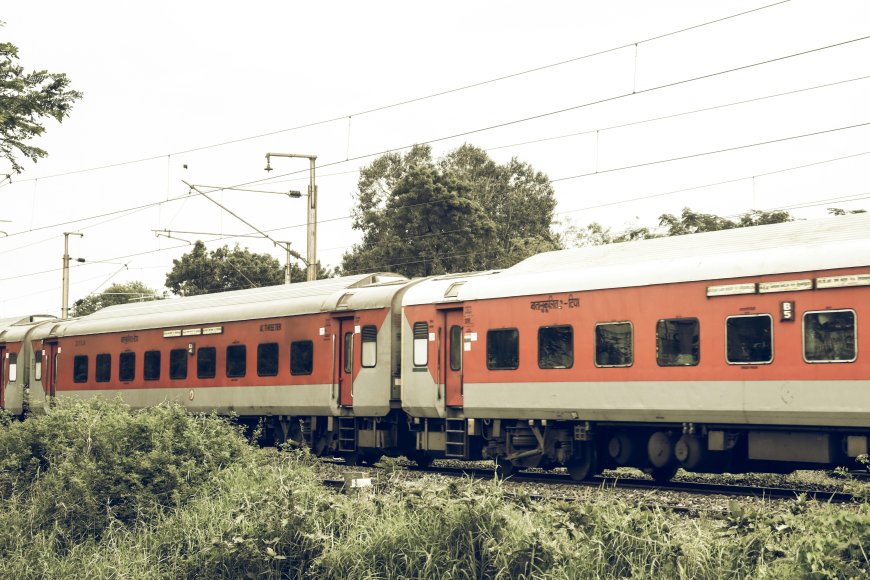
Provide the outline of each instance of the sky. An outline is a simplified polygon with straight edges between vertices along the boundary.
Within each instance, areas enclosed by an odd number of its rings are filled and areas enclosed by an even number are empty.
[[[70,237],[71,272],[70,303],[117,283],[139,280],[162,293],[171,264],[202,238],[210,249],[235,244],[285,260],[284,250],[252,233],[252,229],[190,188],[240,187],[259,191],[216,190],[210,196],[249,223],[305,255],[305,201],[281,193],[307,189],[308,160],[273,158],[271,174],[264,171],[266,152],[317,155],[318,260],[333,267],[361,236],[350,220],[359,169],[387,151],[404,151],[415,143],[430,143],[437,158],[467,142],[485,149],[500,163],[518,157],[551,178],[557,199],[555,230],[597,222],[617,232],[633,226],[657,227],[660,214],[692,210],[732,217],[750,210],[786,209],[802,220],[825,217],[829,207],[870,210],[870,38],[870,4],[864,0],[737,0],[730,2],[458,2],[277,2],[133,1],[39,2],[10,1],[0,13],[0,39],[17,45],[23,67],[65,73],[84,95],[63,123],[47,121],[45,134],[32,142],[50,153],[0,186],[0,318],[39,313],[60,315],[64,231],[84,234]],[[0,161],[0,178],[12,169]]]

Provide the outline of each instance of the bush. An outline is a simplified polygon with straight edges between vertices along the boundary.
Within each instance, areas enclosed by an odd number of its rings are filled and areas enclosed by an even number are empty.
[[[216,472],[250,454],[251,450],[237,429],[223,419],[191,415],[178,405],[168,404],[141,411],[132,411],[119,401],[90,401],[60,404],[50,414],[12,423],[0,430],[0,501],[17,507],[18,517],[25,517],[29,527],[52,535],[58,550],[66,550],[71,544],[98,538],[113,523],[132,524],[147,520],[167,509],[182,506]]]

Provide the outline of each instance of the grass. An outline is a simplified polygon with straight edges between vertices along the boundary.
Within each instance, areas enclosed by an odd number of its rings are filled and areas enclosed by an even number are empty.
[[[848,509],[807,501],[762,505],[732,503],[728,516],[691,518],[656,509],[645,509],[604,491],[584,503],[536,502],[507,496],[500,482],[409,480],[396,471],[374,488],[345,496],[322,487],[315,462],[306,452],[262,453],[250,447],[238,429],[218,418],[191,416],[172,406],[136,413],[115,402],[65,406],[52,415],[0,427],[0,573],[7,578],[79,577],[94,578],[616,578],[638,577],[717,578],[861,577],[870,574],[870,510],[865,503]]]

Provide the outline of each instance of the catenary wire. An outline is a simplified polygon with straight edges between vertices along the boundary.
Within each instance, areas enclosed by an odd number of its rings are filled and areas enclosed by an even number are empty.
[[[48,179],[87,172],[95,171],[156,160],[238,143],[340,121],[353,117],[357,117],[443,96],[526,75],[606,54],[722,22],[788,3],[792,0],[783,0],[752,9],[633,42],[514,73],[434,93],[360,111],[270,132],[225,141],[173,152],[89,168],[74,170],[46,176],[16,180],[16,183],[38,179]]]

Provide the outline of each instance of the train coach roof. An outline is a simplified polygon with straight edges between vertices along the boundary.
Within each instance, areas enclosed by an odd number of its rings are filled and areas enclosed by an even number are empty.
[[[287,315],[307,314],[333,310],[340,301],[347,309],[362,309],[388,306],[397,285],[408,281],[404,277],[394,274],[366,274],[290,284],[155,301],[110,306],[87,316],[63,322],[56,332],[62,336],[140,329],[171,327],[269,318]]]
[[[549,252],[535,255],[507,269],[488,276],[473,276],[456,289],[456,301],[624,287],[632,287],[701,280],[715,280],[839,268],[870,266],[870,213],[807,221],[798,221],[769,225]],[[444,279],[435,279],[409,289],[403,302],[407,305],[446,301]]]

